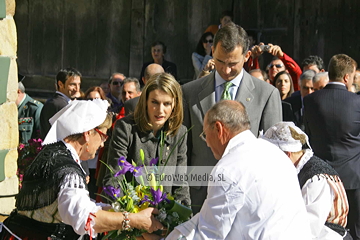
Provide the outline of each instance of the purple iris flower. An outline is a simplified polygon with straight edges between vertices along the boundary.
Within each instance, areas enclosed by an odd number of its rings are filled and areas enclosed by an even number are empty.
[[[118,161],[118,165],[122,167],[120,171],[119,171],[113,176],[116,177],[122,175],[129,171],[136,177],[140,176],[142,174],[141,167],[143,166],[139,166],[135,167],[124,158],[126,157],[120,157]]]
[[[155,158],[151,158],[153,159],[150,161],[150,166],[157,165],[159,158],[159,157]]]
[[[150,191],[153,197],[153,200],[150,200],[147,195],[145,195],[144,200],[141,201],[141,205],[144,202],[148,202],[153,205],[157,205],[164,200],[166,200],[168,203],[169,201],[166,197],[166,193],[162,193],[162,192],[159,187],[158,190],[153,190],[155,189],[151,188]]]
[[[103,186],[103,191],[109,196],[110,196],[115,199],[119,198],[120,196],[120,189],[115,188],[111,186],[105,186],[104,188]]]

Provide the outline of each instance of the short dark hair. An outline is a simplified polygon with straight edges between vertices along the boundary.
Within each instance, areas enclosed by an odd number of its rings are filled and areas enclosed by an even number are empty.
[[[57,88],[59,88],[58,81],[60,81],[64,84],[70,77],[74,77],[77,76],[81,78],[82,76],[80,72],[77,69],[70,67],[69,68],[63,69],[60,70],[56,76],[56,82]]]
[[[228,16],[232,19],[230,20],[233,20],[233,12],[229,10],[226,10],[222,12],[220,16],[220,20],[221,19],[226,16]]]
[[[245,55],[249,48],[249,41],[248,36],[245,30],[241,27],[233,23],[229,23],[228,25],[219,29],[215,36],[214,41],[214,49],[216,48],[218,43],[220,42],[221,46],[227,53],[233,51],[236,47],[241,46],[243,49],[243,55]]]
[[[196,50],[195,52],[203,56],[207,55],[206,54],[203,44],[206,40],[207,37],[210,36],[214,39],[214,35],[210,32],[205,32],[201,37],[197,45]]]
[[[357,67],[357,62],[346,54],[337,54],[332,57],[329,62],[328,70],[329,74],[329,80],[334,81],[342,81],[342,78],[347,74],[351,74]]]
[[[324,69],[324,63],[321,57],[314,55],[310,55],[310,56],[304,59],[301,65],[303,69],[305,66],[309,66],[316,65],[320,71],[321,70]]]
[[[160,41],[156,41],[151,44],[151,48],[157,46],[157,45],[161,45],[163,49],[163,53],[165,54],[167,49],[166,45],[162,42]]]

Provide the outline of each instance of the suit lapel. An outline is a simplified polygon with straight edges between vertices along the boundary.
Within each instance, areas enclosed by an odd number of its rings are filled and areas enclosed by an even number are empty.
[[[235,100],[240,102],[244,105],[246,109],[249,109],[249,107],[252,103],[254,99],[252,92],[255,88],[255,86],[252,80],[250,75],[244,70],[244,75],[239,88],[236,95]]]
[[[200,106],[198,106],[202,113],[202,114],[203,119],[206,113],[215,103],[215,88],[214,84],[215,80],[215,75],[213,71],[206,79],[205,78],[201,85],[201,90],[198,95],[198,101]]]

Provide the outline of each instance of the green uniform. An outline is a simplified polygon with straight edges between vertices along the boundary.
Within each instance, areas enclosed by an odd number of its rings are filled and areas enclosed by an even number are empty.
[[[42,103],[36,100],[35,100],[26,94],[26,96],[24,100],[18,107],[18,112],[19,134],[19,142],[22,143],[27,143],[29,139],[38,138],[40,137],[40,115],[43,105]]]

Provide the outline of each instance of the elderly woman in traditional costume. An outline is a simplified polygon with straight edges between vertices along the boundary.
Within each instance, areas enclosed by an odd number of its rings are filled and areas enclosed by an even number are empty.
[[[100,99],[96,99],[92,101],[73,101],[61,110],[50,119],[52,126],[44,141],[44,147],[25,173],[22,187],[16,199],[16,208],[5,221],[3,230],[0,234],[0,239],[22,239],[35,240],[44,239],[78,239],[80,235],[88,234],[93,238],[98,233],[117,229],[132,228],[144,229],[148,231],[152,231],[162,228],[161,224],[153,218],[154,209],[150,208],[135,214],[105,211],[101,207],[90,200],[85,180],[85,174],[80,164],[80,160],[93,159],[97,150],[107,138],[106,131],[111,125],[111,116],[107,114],[108,102]]]
[[[280,122],[268,129],[262,137],[264,139],[276,145],[288,156],[295,166],[298,173],[298,177],[303,197],[309,217],[312,234],[313,239],[330,239],[334,240],[347,239],[352,239],[345,228],[347,223],[347,216],[349,208],[347,198],[343,184],[339,177],[338,173],[327,163],[314,155],[309,143],[307,135],[292,122]]]

